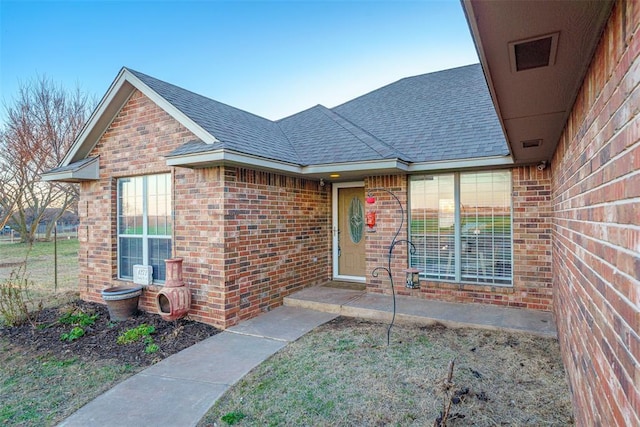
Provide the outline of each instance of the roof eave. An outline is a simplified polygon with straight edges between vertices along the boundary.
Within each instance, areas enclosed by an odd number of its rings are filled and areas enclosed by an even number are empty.
[[[460,0],[464,11],[498,117],[515,164],[522,165],[551,160],[571,112],[584,78],[612,9],[615,0],[606,0],[583,2],[562,2],[547,0],[532,2],[491,2],[480,0]],[[556,51],[549,50],[549,62],[529,69],[514,69],[513,49],[517,43],[524,42],[557,33],[559,40]],[[525,144],[534,141],[535,145]]]
[[[49,172],[42,174],[41,177],[43,181],[54,182],[59,182],[76,183],[97,180],[99,179],[99,157],[96,157],[95,159],[87,163],[76,169],[70,169],[62,171],[56,171],[55,169]]]
[[[302,172],[306,176],[317,179],[342,180],[351,180],[362,179],[367,176],[406,173],[409,171],[409,163],[394,157],[393,159],[386,159],[362,161],[333,163],[310,165],[304,166]]]
[[[171,166],[184,167],[193,169],[226,165],[230,165],[254,168],[256,169],[269,170],[291,174],[301,174],[301,167],[296,164],[274,160],[223,149],[219,149],[210,151],[166,157],[166,165]]]
[[[274,160],[223,149],[211,151],[166,157],[166,164],[170,166],[192,168],[192,169],[220,166],[236,166],[310,178],[337,181],[361,179],[367,176],[393,174],[405,174],[453,170],[510,167],[514,165],[513,158],[509,155],[450,160],[412,163],[397,159],[387,159],[307,165],[301,165]],[[330,175],[340,175],[334,178]]]
[[[511,155],[504,155],[500,156],[496,156],[473,158],[423,162],[412,163],[409,168],[408,172],[411,173],[430,172],[452,170],[464,170],[486,168],[512,167],[514,165],[514,161]]]
[[[408,163],[398,159],[389,159],[365,161],[332,163],[312,165],[302,165],[270,159],[224,149],[166,157],[166,165],[171,166],[194,168],[201,168],[225,165],[238,166],[256,169],[272,171],[285,174],[303,176],[316,179],[325,178],[330,174],[338,174],[351,176],[365,176],[375,174],[398,173],[406,173],[409,169]]]

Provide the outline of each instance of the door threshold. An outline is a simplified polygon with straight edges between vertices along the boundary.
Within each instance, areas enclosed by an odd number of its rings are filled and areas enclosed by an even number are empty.
[[[321,285],[324,287],[341,289],[358,290],[366,290],[366,284],[361,282],[346,281],[338,280],[333,280]]]

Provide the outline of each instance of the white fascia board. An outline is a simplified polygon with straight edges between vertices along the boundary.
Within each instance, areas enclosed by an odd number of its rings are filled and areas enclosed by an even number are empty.
[[[374,174],[385,173],[411,173],[480,168],[493,167],[507,167],[515,164],[510,156],[500,156],[455,160],[435,162],[427,162],[410,164],[397,159],[356,162],[350,163],[346,162],[318,165],[300,166],[295,164],[272,160],[222,149],[217,150],[190,154],[166,158],[167,166],[191,167],[196,168],[223,165],[236,165],[250,168],[270,170],[287,174],[303,175],[320,175],[332,173],[352,173],[357,172]]]
[[[410,167],[406,162],[395,159],[386,160],[364,161],[349,163],[335,163],[319,165],[311,165],[302,167],[302,173],[306,175],[345,172],[365,172],[369,171],[373,173],[380,171],[396,170],[399,172],[408,172]]]
[[[95,180],[99,179],[99,159],[97,156],[96,159],[88,163],[77,169],[72,169],[59,172],[46,173],[41,175],[41,179],[44,181],[71,182],[75,182]]]
[[[109,88],[87,121],[71,147],[59,165],[60,167],[67,166],[75,161],[81,160],[81,158],[76,158],[76,154],[88,143],[92,146],[87,150],[86,156],[97,143],[100,138],[104,133],[115,116],[128,100],[133,91],[133,87],[129,88],[129,91],[124,93],[121,91],[125,83],[124,73],[125,69],[123,68]],[[97,137],[95,134],[101,122],[104,128],[99,131]],[[113,102],[120,104],[115,106],[116,114],[108,114],[114,110]],[[109,123],[105,126],[104,124],[105,120]],[[110,115],[113,117],[106,117]]]
[[[244,154],[222,149],[213,151],[203,152],[166,158],[166,165],[171,166],[196,167],[204,167],[228,164],[237,165],[259,169],[265,169],[277,171],[290,174],[301,174],[301,167],[298,165]]]
[[[478,168],[493,167],[500,167],[513,166],[514,162],[512,156],[495,156],[491,157],[475,158],[466,159],[431,162],[414,163],[410,165],[408,171],[409,173],[422,172],[427,172],[447,170],[454,170]]]
[[[163,98],[129,71],[124,68],[124,78],[129,81],[146,96],[156,104],[189,130],[202,141],[207,144],[211,144],[219,142],[216,138],[197,124],[177,108]]]

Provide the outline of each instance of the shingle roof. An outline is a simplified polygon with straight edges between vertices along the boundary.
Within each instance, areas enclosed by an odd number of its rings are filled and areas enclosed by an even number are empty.
[[[322,105],[318,105],[309,109],[278,121],[279,125],[297,151],[303,165],[335,163],[374,160],[385,158],[399,158],[399,153],[391,147],[378,140],[371,135]]]
[[[508,148],[487,87],[482,70],[479,64],[462,67],[403,79],[338,106],[332,109],[361,128],[365,129],[380,140],[392,145],[398,150],[410,154],[412,162],[421,162],[482,157],[508,154]]]
[[[245,111],[205,97],[133,70],[127,69],[151,89],[216,138],[220,142],[209,146],[206,150],[199,146],[199,151],[205,151],[222,149],[227,149],[271,159],[298,162],[295,152],[277,123]]]
[[[480,64],[467,66],[403,79],[331,109],[319,105],[275,122],[210,99],[130,69],[135,76],[219,141],[211,145],[193,142],[178,148],[169,156],[176,156],[223,149],[233,150],[241,153],[298,164],[302,166],[375,160],[398,159],[410,162],[424,162],[508,155],[508,148],[488,91]]]

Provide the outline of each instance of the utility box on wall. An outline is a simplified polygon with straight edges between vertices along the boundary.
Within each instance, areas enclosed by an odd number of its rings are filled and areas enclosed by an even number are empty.
[[[141,285],[151,285],[153,280],[153,266],[137,265],[133,265],[133,283]]]

